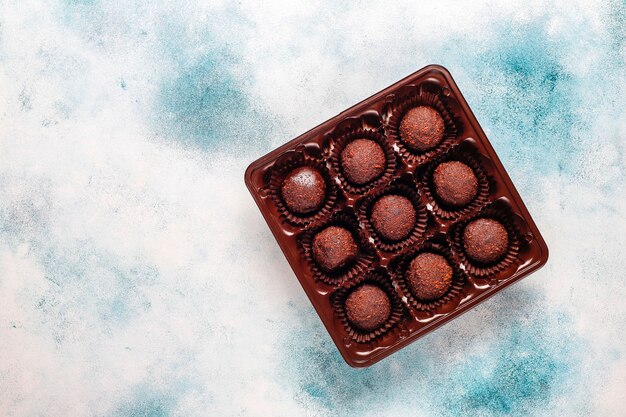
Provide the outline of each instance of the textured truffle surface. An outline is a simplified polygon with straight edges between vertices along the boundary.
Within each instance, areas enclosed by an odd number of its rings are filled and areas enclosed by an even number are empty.
[[[307,166],[294,169],[288,174],[284,180],[281,188],[281,192],[283,199],[290,210],[299,214],[307,214],[319,209],[324,201],[326,192],[326,186],[323,176],[315,169]]]
[[[434,253],[426,252],[418,255],[412,260],[407,269],[406,276],[410,290],[417,299],[427,301],[432,301],[442,297],[450,288],[452,284],[453,270],[446,258],[441,255]]]
[[[371,217],[372,224],[377,233],[387,240],[396,241],[404,239],[409,235],[415,224],[416,218],[416,212],[412,203],[408,198],[398,195],[385,195],[376,202],[372,208]]]
[[[445,128],[444,122],[438,111],[429,106],[419,106],[409,110],[402,118],[399,129],[401,138],[410,148],[420,151],[426,151],[438,145],[442,140]]]
[[[442,162],[434,171],[433,180],[436,195],[446,204],[457,207],[465,206],[473,200],[476,195],[478,188],[478,181],[474,172],[468,165],[458,161]]]
[[[470,222],[466,227],[463,234],[463,245],[468,256],[473,260],[484,263],[491,263],[496,261],[502,257],[506,252],[508,248],[508,234],[506,229],[501,223],[496,220],[487,218],[482,218]]]
[[[356,139],[348,144],[341,153],[340,159],[342,168],[345,175],[350,182],[359,185],[363,185],[376,179],[382,175],[385,169],[386,158],[382,147],[374,141],[369,139]]]
[[[357,256],[358,247],[351,233],[344,228],[336,226],[330,226],[316,234],[313,240],[313,257],[323,270],[328,272],[335,271],[349,264]]]
[[[388,320],[391,310],[391,303],[389,298],[385,291],[375,285],[365,284],[354,290],[347,298],[345,304],[346,313],[350,322],[357,327],[366,331],[373,331],[380,327]]]

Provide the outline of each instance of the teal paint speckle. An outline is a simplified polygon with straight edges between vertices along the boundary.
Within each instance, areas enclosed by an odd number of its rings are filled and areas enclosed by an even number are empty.
[[[575,171],[583,150],[575,132],[583,128],[586,121],[576,114],[574,99],[579,80],[562,66],[561,45],[555,40],[550,39],[546,20],[540,19],[526,24],[503,24],[495,29],[497,34],[494,38],[502,41],[484,46],[477,51],[467,41],[459,40],[446,49],[450,52],[448,59],[452,71],[457,65],[467,71],[474,86],[466,95],[481,124],[492,131],[490,138],[497,148],[505,150],[504,156],[510,160],[515,168],[548,170],[554,172],[564,167],[570,172]],[[509,156],[505,151],[514,149],[516,154]],[[478,93],[474,98],[473,91]]]
[[[174,79],[167,81],[161,90],[162,117],[159,121],[169,134],[178,140],[206,147],[216,146],[223,142],[223,147],[230,148],[252,143],[263,132],[267,131],[268,120],[251,108],[248,98],[239,80],[235,78],[231,72],[232,60],[227,54],[216,52],[201,58],[198,62],[187,64]]]
[[[56,328],[55,339],[58,344],[72,335],[67,328],[68,324],[76,324],[81,314],[86,314],[94,326],[98,322],[105,333],[111,334],[115,328],[123,328],[133,319],[150,310],[152,304],[144,292],[158,283],[159,273],[152,265],[127,265],[113,255],[105,256],[86,242],[79,248],[70,249],[49,247],[45,242],[36,242],[33,246],[38,251],[42,251],[42,264],[46,279],[54,284],[39,300],[37,308],[44,316],[44,320]]]
[[[172,415],[171,412],[172,408],[175,404],[172,399],[157,393],[148,392],[140,392],[134,400],[126,404],[121,405],[117,410],[108,417],[168,417]]]
[[[171,415],[167,410],[166,406],[157,400],[157,401],[144,402],[133,404],[123,408],[117,413],[112,416],[127,417],[167,417]]]
[[[303,324],[292,331],[285,343],[287,353],[284,372],[288,384],[297,383],[300,389],[296,399],[304,404],[315,403],[319,408],[320,415],[351,415],[351,411],[360,407],[375,409],[378,399],[385,398],[391,403],[406,403],[406,410],[416,412],[424,406],[437,408],[439,416],[477,415],[484,416],[512,415],[522,416],[535,411],[546,411],[553,394],[568,390],[568,382],[579,372],[577,352],[581,350],[581,342],[571,330],[571,319],[566,315],[552,317],[546,316],[548,306],[540,295],[512,288],[480,307],[482,314],[494,318],[490,321],[483,321],[471,313],[374,366],[364,369],[351,369],[345,364],[327,336],[314,336],[322,332],[321,325],[308,317],[310,311],[297,312]],[[445,350],[432,350],[434,346],[466,351],[466,357],[451,360]],[[459,339],[454,329],[472,326],[471,334]],[[478,354],[480,344],[489,348]]]
[[[494,5],[482,0],[444,9],[432,2],[337,6],[327,2],[182,2],[61,0],[56,2],[13,2],[0,13],[0,388],[2,417],[57,416],[354,416],[516,416],[621,417],[626,326],[623,278],[626,229],[622,196],[626,194],[624,151],[624,32],[626,8],[622,0],[553,2],[548,5],[512,0]],[[368,369],[352,369],[345,364],[295,279],[240,178],[250,161],[379,89],[432,62],[449,68],[521,193],[551,249],[551,260],[543,270],[507,289],[479,307]]]
[[[443,392],[455,392],[459,393],[442,400],[442,404],[449,410],[450,415],[478,414],[483,415],[517,415],[522,416],[547,406],[555,390],[570,377],[569,373],[576,364],[572,362],[572,346],[545,340],[541,325],[535,324],[522,327],[520,323],[513,323],[506,337],[494,343],[488,353],[479,357],[473,356],[464,364],[453,371],[448,380],[438,387]],[[564,327],[563,332],[569,332]]]

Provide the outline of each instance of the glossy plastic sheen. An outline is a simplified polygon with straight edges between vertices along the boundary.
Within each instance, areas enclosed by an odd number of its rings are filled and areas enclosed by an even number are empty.
[[[548,248],[509,177],[449,72],[441,66],[431,64],[354,106],[253,162],[244,173],[246,184],[299,281],[346,362],[352,366],[363,367],[373,364],[465,312],[499,291],[540,268],[548,260]],[[456,118],[461,122],[461,130],[455,141],[461,147],[466,147],[474,152],[491,181],[489,196],[485,204],[505,207],[511,214],[512,219],[519,232],[521,243],[517,263],[486,277],[468,277],[460,294],[455,300],[431,311],[417,311],[406,304],[405,318],[392,330],[367,343],[358,343],[351,339],[332,306],[330,296],[338,287],[315,281],[309,264],[299,251],[297,239],[307,228],[292,225],[282,219],[268,192],[266,175],[276,161],[290,152],[300,152],[322,159],[327,166],[331,166],[328,160],[333,144],[333,132],[355,124],[359,126],[384,132],[384,124],[389,118],[389,105],[400,91],[422,85],[437,91],[443,98]],[[476,213],[478,209],[456,220],[446,220],[434,215],[428,199],[420,188],[421,201],[429,209],[427,239],[450,244],[449,230],[452,225]],[[356,214],[355,208],[364,196],[353,195],[338,187],[340,196],[333,212],[341,210]],[[398,157],[399,161],[394,178],[408,178],[414,176],[419,183],[420,168]],[[370,268],[388,269],[398,254],[376,250],[376,259]]]

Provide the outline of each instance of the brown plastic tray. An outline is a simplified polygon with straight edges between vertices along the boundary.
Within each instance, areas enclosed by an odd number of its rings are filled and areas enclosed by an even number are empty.
[[[340,352],[348,364],[355,367],[366,367],[382,359],[470,309],[494,294],[540,268],[548,261],[548,248],[506,171],[449,72],[441,66],[430,65],[397,82],[255,161],[246,169],[245,180],[247,186],[298,279]],[[426,233],[419,242],[394,253],[376,249],[361,276],[370,270],[382,273],[387,278],[403,304],[403,317],[389,331],[364,343],[355,341],[350,335],[331,301],[333,293],[357,280],[360,276],[332,285],[316,279],[311,263],[299,246],[299,238],[307,231],[329,220],[333,213],[344,212],[357,218],[360,201],[385,186],[381,184],[362,195],[351,194],[338,180],[335,206],[315,222],[299,227],[285,220],[270,194],[268,179],[273,166],[277,161],[300,154],[320,159],[322,165],[329,169],[332,179],[336,180],[330,159],[334,140],[343,133],[356,128],[371,129],[385,135],[396,151],[397,162],[393,179],[415,182],[421,201],[427,208],[428,223]],[[489,192],[480,205],[455,218],[444,218],[436,214],[429,195],[420,181],[430,162],[445,153],[446,149],[441,149],[423,160],[413,161],[403,158],[401,146],[389,136],[388,124],[393,107],[401,97],[425,90],[436,95],[447,107],[458,126],[450,146],[461,152],[469,152],[480,163],[489,182]],[[394,267],[406,252],[425,243],[441,244],[450,248],[456,265],[467,273],[461,291],[451,300],[431,310],[423,311],[415,308],[407,298],[393,273]],[[458,246],[454,245],[455,227],[476,215],[482,210],[504,211],[518,235],[518,247],[515,260],[501,269],[482,271],[471,269]],[[361,232],[366,239],[370,236],[361,220]]]

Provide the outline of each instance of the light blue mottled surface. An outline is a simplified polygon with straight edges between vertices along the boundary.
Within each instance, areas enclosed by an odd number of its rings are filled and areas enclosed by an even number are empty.
[[[492,2],[378,2],[369,4],[225,2],[0,1],[0,415],[5,416],[405,416],[624,416],[626,384],[626,248],[626,157],[625,44],[626,8],[622,1]],[[243,171],[252,160],[408,74],[432,62],[450,69],[521,193],[552,251],[547,267],[423,339],[369,369],[351,369],[343,362],[243,186]]]

